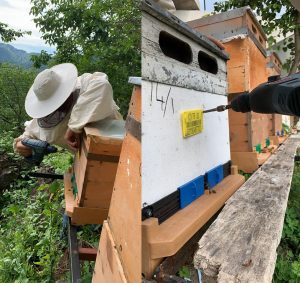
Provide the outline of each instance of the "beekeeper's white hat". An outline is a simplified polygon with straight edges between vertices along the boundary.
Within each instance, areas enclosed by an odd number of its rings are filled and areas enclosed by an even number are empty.
[[[44,70],[37,75],[32,86],[28,92],[25,101],[25,109],[28,115],[34,118],[41,118],[46,116],[50,114],[59,108],[67,99],[75,88],[78,72],[76,66],[70,63],[63,63],[55,66],[49,69]]]

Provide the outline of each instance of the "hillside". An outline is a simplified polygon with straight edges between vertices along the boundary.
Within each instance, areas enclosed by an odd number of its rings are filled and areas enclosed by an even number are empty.
[[[11,45],[2,43],[0,43],[0,63],[6,62],[14,64],[25,68],[29,68],[32,66],[32,62],[30,60],[31,55],[35,53],[27,53],[27,52],[23,50],[17,49]]]

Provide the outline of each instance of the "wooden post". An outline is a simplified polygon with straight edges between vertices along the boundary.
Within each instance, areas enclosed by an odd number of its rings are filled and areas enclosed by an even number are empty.
[[[139,283],[141,279],[141,181],[141,103],[141,86],[135,86],[133,92],[128,115],[126,122],[126,134],[123,143],[114,186],[109,210],[108,219],[104,223],[99,245],[98,254],[96,261],[93,279],[94,283],[102,282],[125,283]]]
[[[247,181],[234,195],[227,203],[217,219],[204,235],[199,242],[199,249],[196,253],[194,259],[194,264],[197,269],[201,269],[211,282],[271,282],[276,262],[276,250],[280,241],[294,166],[294,156],[297,148],[300,142],[300,135],[294,135],[289,137],[285,143],[281,146],[275,154],[271,156],[265,164],[258,170]]]

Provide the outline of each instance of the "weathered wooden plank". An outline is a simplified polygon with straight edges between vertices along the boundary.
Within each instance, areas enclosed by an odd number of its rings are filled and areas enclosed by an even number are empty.
[[[251,177],[234,195],[226,204],[223,210],[216,221],[209,229],[199,242],[199,249],[196,253],[194,259],[195,268],[202,269],[212,282],[257,282],[262,283],[267,282],[271,283],[276,261],[276,249],[280,241],[283,224],[294,166],[294,158],[295,152],[300,142],[300,135],[293,135],[281,146],[275,154],[271,156],[267,162],[258,170]]]
[[[202,75],[198,74],[202,73],[192,68],[187,69],[183,69],[177,68],[176,63],[170,64],[166,64],[167,61],[163,63],[154,56],[149,56],[144,53],[142,54],[143,66],[143,77],[144,79],[185,88],[226,96],[227,95],[226,90],[227,85],[226,80],[223,80],[216,77],[209,77],[203,70]]]
[[[143,32],[142,37],[143,38],[142,43],[142,49],[144,52],[144,39],[148,39],[148,40],[156,45],[156,49],[152,51],[157,51],[157,55],[163,56],[163,54],[159,46],[159,35],[162,30],[182,40],[190,45],[193,53],[193,63],[197,62],[197,54],[199,50],[204,51],[208,54],[216,59],[218,63],[219,70],[226,74],[226,64],[224,58],[217,55],[211,50],[202,45],[198,42],[192,39],[173,28],[173,26],[168,26],[167,24],[158,21],[154,18],[149,15],[144,14],[142,20],[142,28]],[[166,59],[164,55],[164,60]]]
[[[229,58],[227,53],[220,49],[211,41],[207,37],[200,33],[195,30],[167,11],[162,9],[151,0],[143,0],[141,3],[141,7],[142,11],[153,16],[153,17],[166,24],[198,43],[202,46],[211,51],[218,56],[226,60],[230,59]],[[144,30],[143,28],[142,26],[142,30]]]
[[[106,282],[123,283],[128,282],[124,273],[124,270],[117,251],[115,242],[110,228],[107,222],[105,220],[102,230],[99,244],[98,253],[96,260],[94,273],[92,281],[94,283]]]
[[[142,51],[143,64],[142,69],[143,79],[145,79],[196,90],[205,91],[222,95],[226,95],[226,65],[224,59],[217,56],[214,53],[182,34],[163,23],[158,23],[148,15],[144,15],[142,21],[143,36],[142,39]],[[166,32],[175,37],[183,41],[190,46],[192,54],[192,63],[187,64],[180,62],[175,59],[166,56],[161,49],[159,36],[161,31]],[[198,55],[199,51],[204,52],[209,56],[215,59],[218,66],[218,70],[217,74],[210,73],[203,70],[199,67]]]

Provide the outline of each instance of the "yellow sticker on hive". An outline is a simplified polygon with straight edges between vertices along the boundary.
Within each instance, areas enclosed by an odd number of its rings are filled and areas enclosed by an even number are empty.
[[[184,138],[195,135],[203,131],[203,110],[198,109],[194,109],[192,110],[188,110],[181,112],[182,132]]]

